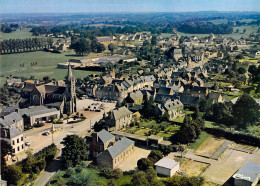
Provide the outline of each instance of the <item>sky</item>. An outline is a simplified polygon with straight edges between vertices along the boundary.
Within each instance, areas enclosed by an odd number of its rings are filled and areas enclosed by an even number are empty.
[[[96,12],[177,12],[200,11],[260,11],[260,0],[0,0],[0,13],[63,13]]]

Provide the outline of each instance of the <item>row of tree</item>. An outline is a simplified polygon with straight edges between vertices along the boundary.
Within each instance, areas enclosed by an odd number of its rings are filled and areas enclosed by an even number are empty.
[[[43,48],[48,48],[48,50],[51,46],[52,48],[53,40],[52,38],[28,38],[24,39],[14,39],[4,40],[0,42],[0,54],[8,54],[19,53],[37,51],[45,49]]]
[[[249,126],[256,125],[260,120],[260,107],[258,103],[251,97],[247,94],[245,94],[240,97],[239,98],[234,105],[231,103],[216,103],[210,106],[203,107],[205,106],[205,102],[201,103],[200,108],[206,112],[204,116],[207,120],[213,121],[217,123],[222,124],[229,126],[233,126],[239,128],[246,128]]]

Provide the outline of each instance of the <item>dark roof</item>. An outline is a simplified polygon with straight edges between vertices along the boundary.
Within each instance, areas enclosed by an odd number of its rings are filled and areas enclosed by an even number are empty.
[[[121,108],[114,109],[112,112],[114,116],[115,120],[118,120],[122,118],[131,114],[133,113],[130,111],[125,107],[119,107]]]
[[[46,93],[62,94],[65,92],[66,88],[65,87],[57,86],[49,85],[45,85],[45,89]]]
[[[172,89],[170,88],[164,87],[160,87],[158,91],[158,94],[166,95],[170,95],[170,93]]]
[[[252,183],[257,179],[259,179],[260,175],[260,164],[252,162],[247,162],[243,167],[239,169],[239,171],[234,174],[233,177],[235,179],[240,179],[248,181]]]
[[[201,100],[198,96],[194,96],[181,94],[180,96],[180,100],[183,104],[184,105],[197,105],[199,104]]]
[[[2,118],[0,118],[0,124],[6,127],[8,127],[10,125],[14,124],[19,121],[23,120],[23,119],[20,114],[19,114],[16,112],[12,112],[12,113],[7,115]]]
[[[101,131],[97,133],[98,137],[101,141],[103,143],[105,143],[115,137],[115,136],[108,132],[108,131],[104,129],[102,130]]]
[[[23,115],[32,116],[42,114],[50,113],[58,111],[56,108],[52,108],[50,109],[43,106],[33,106],[35,107],[31,107],[17,110],[19,111],[18,112],[22,117]]]
[[[1,113],[2,112],[9,113],[16,111],[15,110],[19,108],[18,106],[11,106],[13,107],[9,107],[2,109]]]
[[[26,83],[24,87],[22,89],[23,93],[24,92],[30,91],[29,92],[33,90],[36,85],[34,84]]]
[[[172,99],[171,100],[178,98],[177,97],[176,95],[166,95],[156,94],[154,102],[158,103],[162,103],[168,100],[168,99]]]

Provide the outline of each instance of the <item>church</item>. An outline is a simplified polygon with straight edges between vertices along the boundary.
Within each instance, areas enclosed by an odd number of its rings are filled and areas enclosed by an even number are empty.
[[[77,112],[77,105],[76,88],[75,83],[76,85],[76,80],[72,73],[71,65],[69,63],[68,72],[65,81],[52,82],[43,84],[36,84],[26,83],[22,90],[21,91],[21,98],[19,102],[19,107],[22,108],[26,108],[30,106],[36,106],[43,105],[49,108],[57,108],[63,114],[73,113]]]

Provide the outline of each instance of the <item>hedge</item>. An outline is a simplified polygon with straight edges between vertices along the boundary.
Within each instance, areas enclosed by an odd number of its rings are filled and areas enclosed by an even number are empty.
[[[223,137],[230,140],[234,141],[238,143],[242,143],[254,146],[260,147],[260,138],[256,136],[254,136],[250,134],[242,133],[244,132],[231,131],[220,128],[204,128],[204,130],[210,134],[220,137]]]

